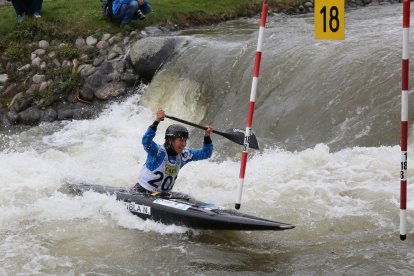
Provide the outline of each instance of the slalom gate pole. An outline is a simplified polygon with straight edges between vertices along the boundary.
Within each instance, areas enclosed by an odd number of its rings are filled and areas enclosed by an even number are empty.
[[[267,17],[268,5],[264,1],[262,5],[262,10],[260,24],[258,41],[254,67],[252,84],[247,118],[245,136],[242,155],[241,162],[239,178],[240,180],[238,191],[238,195],[237,200],[235,204],[235,209],[240,209],[241,205],[241,200],[244,181],[247,159],[248,154],[249,142],[251,134],[251,130],[253,119],[254,108],[258,81],[260,65],[261,57],[262,53],[261,50],[263,42],[264,31]]]
[[[400,187],[400,240],[406,240],[406,219],[407,215],[406,213],[407,191],[407,149],[408,115],[408,84],[409,62],[409,51],[408,47],[409,41],[410,9],[410,0],[403,0],[403,36],[402,59],[402,85],[401,108],[401,156]]]

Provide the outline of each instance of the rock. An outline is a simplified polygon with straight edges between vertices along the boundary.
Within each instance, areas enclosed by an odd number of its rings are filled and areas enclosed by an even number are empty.
[[[125,72],[126,66],[126,61],[122,59],[123,60],[120,60],[116,62],[114,62],[113,67],[115,71],[121,73]]]
[[[109,43],[106,41],[100,41],[96,44],[96,48],[101,49],[105,49],[109,47]]]
[[[90,57],[86,54],[82,54],[79,59],[80,59],[80,61],[86,62],[89,58]]]
[[[86,82],[92,89],[96,89],[103,85],[106,81],[105,75],[101,74],[100,72],[96,72],[88,78],[87,78]]]
[[[8,119],[7,115],[5,114],[0,113],[0,129],[2,129],[2,127],[7,127],[11,125],[10,121]]]
[[[149,26],[151,27],[146,27],[144,30],[147,34],[152,35],[158,35],[162,34],[162,30],[157,27],[155,27]]]
[[[74,114],[74,110],[70,109],[66,109],[62,110],[58,110],[57,115],[57,119],[60,120],[68,120],[73,118]]]
[[[111,60],[116,58],[120,55],[116,52],[111,51],[107,57],[108,60]]]
[[[130,36],[131,37],[133,37],[138,36],[138,32],[134,31],[131,31]]]
[[[50,59],[53,59],[57,57],[57,55],[55,51],[53,51],[49,53],[48,56]]]
[[[97,67],[101,65],[105,59],[105,58],[104,56],[100,56],[96,58],[95,58],[93,62],[93,66]]]
[[[33,83],[26,92],[27,95],[31,95],[39,91],[39,84]]]
[[[25,65],[24,65],[19,68],[18,69],[19,72],[25,72],[30,70],[31,68],[31,64],[27,64]]]
[[[99,89],[94,93],[95,97],[101,100],[107,100],[110,98],[119,96],[125,93],[125,85],[121,83],[108,83]]]
[[[74,112],[73,119],[82,119],[91,118],[93,115],[93,109],[89,107],[83,107],[85,106],[78,108],[77,108],[73,110]]]
[[[40,120],[41,116],[41,112],[38,108],[32,107],[31,107],[27,109],[19,113],[18,112],[19,118],[19,122],[29,125],[33,125],[37,124]]]
[[[85,40],[81,37],[78,37],[75,42],[75,47],[80,48],[84,47],[86,44]]]
[[[125,82],[126,84],[131,86],[136,84],[139,78],[138,76],[132,73],[127,72],[122,74],[121,75],[121,81]]]
[[[61,67],[61,64],[58,59],[54,58],[56,59],[53,59],[52,63],[57,67]]]
[[[12,111],[9,111],[6,116],[7,116],[8,121],[12,124],[16,124],[19,118],[19,116],[16,112]]]
[[[111,36],[112,35],[108,33],[104,33],[102,36],[101,41],[107,41]]]
[[[120,34],[116,35],[112,37],[108,40],[108,42],[110,45],[120,42],[122,38],[121,39],[122,35],[118,35]]]
[[[307,8],[313,8],[313,4],[310,2],[306,2],[305,4],[304,2],[304,7]]]
[[[40,42],[39,40],[39,47],[43,49],[45,49],[49,47],[49,42],[45,40],[41,40]]]
[[[32,55],[35,54],[33,55],[39,56],[43,56],[46,52],[46,50],[44,49],[39,49],[35,50],[33,53],[32,51]]]
[[[96,70],[96,69],[93,65],[89,64],[83,64],[79,66],[77,72],[80,73],[81,76],[85,78],[85,77],[89,76],[95,72]]]
[[[49,82],[44,81],[40,84],[39,91],[39,92],[43,92],[46,91],[47,87],[49,86]]]
[[[16,71],[20,66],[21,68],[22,64],[20,61],[9,61],[8,63],[7,61],[6,70],[9,71]]]
[[[41,75],[37,74],[33,76],[32,79],[33,83],[39,84],[43,82],[43,80],[44,82],[46,77],[45,75]]]
[[[5,89],[1,95],[3,97],[7,99],[12,99],[18,92],[17,88],[17,84],[16,83],[12,83]]]
[[[86,101],[91,102],[93,100],[94,96],[94,90],[91,88],[87,86],[84,86],[80,92],[79,95],[81,99]]]
[[[8,74],[0,74],[0,84],[6,83],[8,80]]]
[[[32,53],[31,54],[31,58],[30,56],[31,60],[32,60],[36,58],[38,56],[36,54]]]
[[[57,119],[57,113],[53,108],[49,107],[43,112],[42,112],[41,116],[40,121],[45,122],[51,122]]]
[[[100,73],[105,75],[109,74],[113,72],[113,64],[111,62],[107,61],[106,61],[104,62],[103,62],[99,69],[99,71]]]
[[[40,65],[40,69],[44,71],[45,69],[46,71],[47,65],[45,61],[44,60]]]
[[[20,112],[25,110],[29,108],[30,107],[32,103],[34,98],[32,97],[34,96],[30,96],[22,100],[18,107],[18,109],[15,109],[16,112]]]
[[[42,62],[42,60],[38,57],[36,57],[36,58],[32,60],[32,65],[37,67],[41,67],[40,66]]]
[[[150,81],[156,72],[174,52],[179,43],[178,39],[170,38],[148,37],[138,41],[132,45],[128,56],[134,68],[136,73]]]
[[[97,41],[98,40],[94,37],[92,36],[88,36],[90,37],[87,37],[86,42],[87,45],[92,46],[96,45]]]

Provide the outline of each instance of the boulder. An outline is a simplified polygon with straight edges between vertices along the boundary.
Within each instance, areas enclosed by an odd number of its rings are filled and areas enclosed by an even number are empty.
[[[125,84],[121,83],[107,83],[107,84],[100,88],[101,89],[96,90],[94,94],[96,98],[100,99],[101,100],[107,100],[110,98],[119,96],[125,93]]]
[[[6,74],[0,74],[0,83],[2,84],[7,82],[8,80],[8,75]]]
[[[38,108],[34,107],[31,107],[27,109],[19,113],[18,112],[19,118],[19,122],[28,125],[33,125],[37,124],[40,120],[41,116],[41,112]]]
[[[5,89],[1,95],[3,97],[7,99],[12,99],[19,91],[17,89],[17,85],[16,83],[12,83]]]
[[[43,40],[39,41],[39,44],[38,44],[40,48],[45,49],[49,47],[49,42],[45,40]]]
[[[171,38],[148,37],[137,41],[131,47],[128,57],[136,72],[141,76],[149,81],[152,79],[155,73],[168,59],[175,51],[177,47],[178,41],[177,39]]]

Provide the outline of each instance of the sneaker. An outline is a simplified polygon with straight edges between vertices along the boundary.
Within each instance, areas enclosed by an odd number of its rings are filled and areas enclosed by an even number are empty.
[[[145,16],[139,8],[137,11],[137,16],[139,20],[144,20],[145,18]]]
[[[20,14],[18,14],[17,17],[18,24],[19,23],[23,22],[24,18],[24,15]]]
[[[34,15],[35,18],[41,18],[41,14],[40,16],[39,12],[35,12]]]

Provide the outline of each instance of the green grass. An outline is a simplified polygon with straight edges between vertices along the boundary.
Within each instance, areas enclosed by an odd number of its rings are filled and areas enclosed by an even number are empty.
[[[240,16],[249,16],[259,13],[262,1],[260,0],[150,0],[149,2],[153,8],[153,12],[143,21],[134,21],[135,27],[140,28],[152,25],[159,26],[159,25],[176,24],[183,26],[211,23],[234,18]],[[120,31],[119,26],[113,21],[107,19],[102,16],[100,0],[53,0],[44,2],[41,13],[43,15],[41,20],[56,27],[62,35],[85,35],[93,33],[98,30],[104,31],[112,33]],[[21,24],[17,24],[15,12],[11,5],[0,7],[0,36],[4,37],[18,29]],[[268,2],[270,7],[276,9],[301,2],[301,0],[270,0]]]

